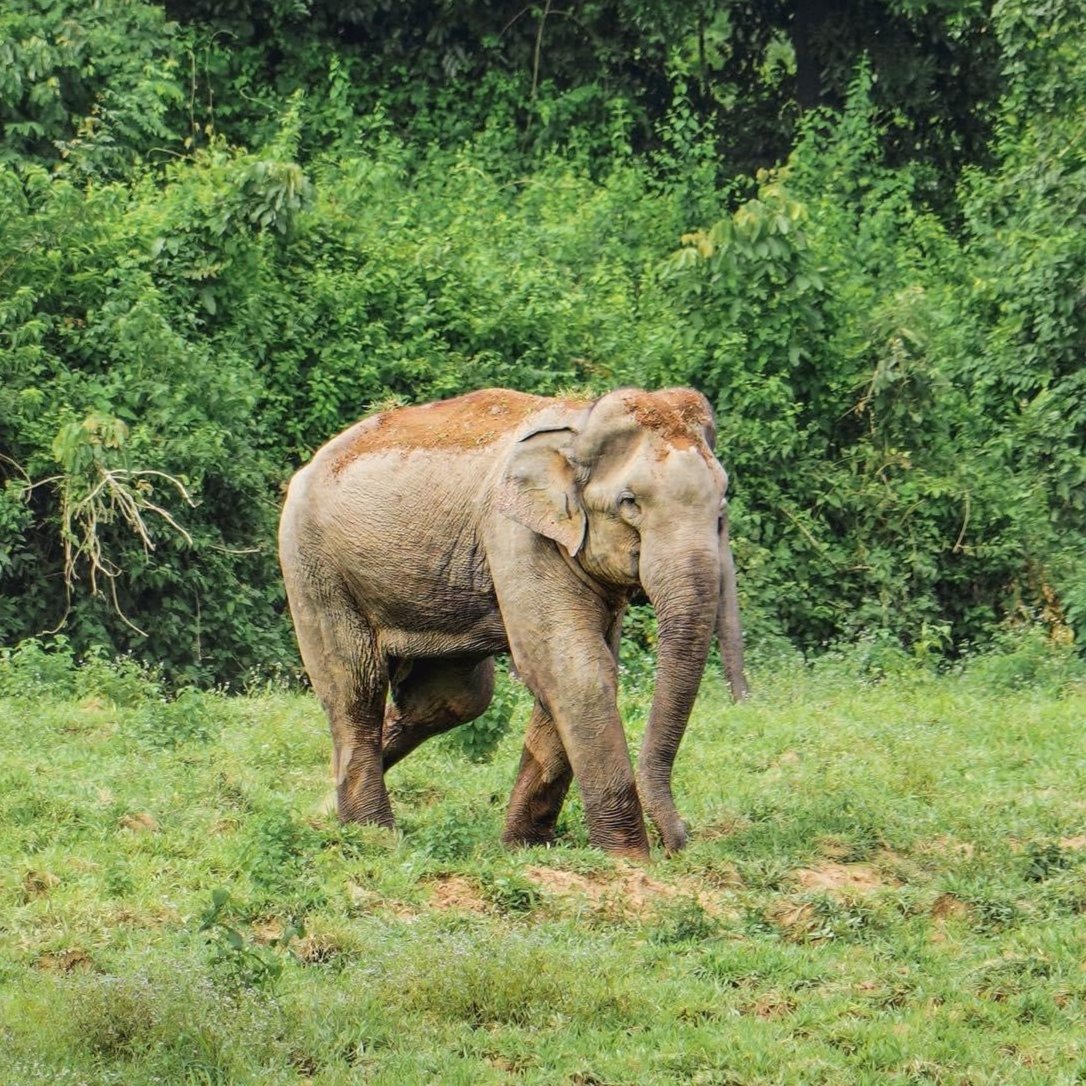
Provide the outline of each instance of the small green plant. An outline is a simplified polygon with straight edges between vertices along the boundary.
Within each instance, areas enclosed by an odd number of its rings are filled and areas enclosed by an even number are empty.
[[[416,836],[416,846],[423,856],[442,863],[460,861],[471,855],[482,839],[482,828],[461,810],[448,810],[436,821],[425,826]]]
[[[1056,841],[1031,842],[1025,851],[1023,877],[1027,882],[1043,882],[1067,869],[1070,865],[1070,855]]]
[[[0,697],[25,698],[100,698],[122,707],[136,707],[149,699],[162,697],[161,681],[154,671],[129,656],[112,658],[99,646],[92,646],[82,659],[77,658],[69,638],[63,634],[55,634],[47,640],[33,638],[25,640],[12,647],[0,647]]]
[[[668,946],[690,943],[699,943],[715,937],[719,932],[719,923],[707,913],[703,905],[694,898],[685,898],[661,910],[658,922],[650,931],[649,936],[650,941],[657,944]]]
[[[974,926],[978,931],[986,933],[1000,932],[1014,927],[1022,918],[1022,911],[1017,902],[1008,896],[993,893],[989,895],[970,897],[968,902],[976,917]]]
[[[825,894],[812,895],[809,901],[811,912],[810,921],[804,932],[804,938],[809,941],[826,940],[853,940],[861,938],[871,923],[871,914],[869,909],[860,903],[844,902]]]
[[[325,891],[313,868],[312,859],[324,844],[321,833],[286,807],[274,806],[254,816],[247,828],[241,854],[242,864],[257,891],[272,900],[288,899],[294,907],[314,907],[325,899]]]
[[[163,697],[161,677],[151,668],[130,656],[111,658],[99,647],[94,647],[80,663],[76,676],[76,687],[78,695],[85,698],[101,698],[119,707],[133,708]]]
[[[173,697],[162,696],[146,702],[129,718],[128,727],[133,735],[144,745],[158,749],[172,749],[187,743],[202,744],[211,740],[221,723],[216,713],[216,696],[191,687],[184,687]]]
[[[995,689],[1012,690],[1033,686],[1042,686],[1057,693],[1067,690],[1077,683],[1086,683],[1086,663],[1070,641],[1053,638],[1050,631],[1039,625],[1001,631],[988,648],[966,660],[963,666],[965,678]]]
[[[288,951],[292,941],[304,935],[304,925],[300,919],[293,920],[283,928],[282,933],[262,945],[242,934],[228,919],[232,898],[226,889],[218,888],[212,892],[211,902],[202,914],[198,930],[205,935],[210,950],[209,963],[213,972],[227,988],[234,990],[254,988],[263,989],[274,985],[281,975],[284,965],[283,951]]]
[[[134,1055],[154,1030],[159,1011],[155,990],[149,978],[140,974],[129,976],[108,975],[84,979],[78,986],[78,996],[71,1001],[73,1033],[84,1047],[102,1060],[118,1060]]]
[[[23,640],[12,648],[0,647],[0,696],[18,698],[66,697],[75,694],[77,666],[71,644],[65,635],[57,635],[48,642],[33,638]]]
[[[528,913],[539,904],[541,897],[539,888],[531,881],[515,873],[489,875],[483,881],[483,891],[488,900],[502,912],[513,913]]]

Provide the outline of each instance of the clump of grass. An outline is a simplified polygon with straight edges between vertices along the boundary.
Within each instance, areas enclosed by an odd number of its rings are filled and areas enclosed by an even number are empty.
[[[483,894],[500,912],[511,914],[522,914],[531,912],[541,902],[541,892],[536,884],[514,871],[498,872],[487,872],[482,881]]]
[[[65,1081],[65,1075],[75,1071],[75,1081],[150,1083],[154,1081],[234,1081],[244,1073],[244,1061],[236,1059],[237,1047],[232,1030],[247,1025],[245,1009],[223,997],[189,962],[173,962],[169,970],[141,965],[126,974],[110,973],[82,975],[42,983],[18,997],[10,1009],[6,1074],[9,1082]]]
[[[403,1015],[467,1024],[474,1029],[510,1025],[526,1028],[547,1026],[557,1017],[578,1022],[620,1020],[640,998],[635,985],[631,991],[616,960],[603,960],[579,947],[557,946],[546,933],[490,930],[483,939],[480,932],[469,929],[406,940],[392,956],[385,949],[380,983],[388,1005]]]
[[[422,825],[411,835],[410,846],[423,858],[441,863],[457,863],[472,855],[478,847],[488,840],[487,831],[489,827],[480,824],[479,820],[468,816],[460,806],[448,805],[439,810],[435,816]]]
[[[206,744],[221,725],[221,718],[217,710],[222,698],[187,686],[174,695],[145,700],[136,711],[127,717],[126,730],[143,745],[157,749],[170,749],[186,744]]]
[[[684,898],[668,904],[658,912],[656,922],[649,932],[650,942],[666,946],[674,946],[703,942],[714,937],[719,933],[720,925],[695,898]]]

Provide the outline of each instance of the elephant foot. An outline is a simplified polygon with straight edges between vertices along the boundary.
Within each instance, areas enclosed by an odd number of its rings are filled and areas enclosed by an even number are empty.
[[[337,804],[337,814],[340,821],[344,823],[354,823],[376,825],[388,829],[395,829],[395,820],[389,803],[382,804],[369,804],[345,802],[341,799]]]
[[[502,833],[501,838],[502,845],[506,848],[511,850],[534,847],[552,847],[556,842],[556,834],[542,829],[528,828],[523,830],[506,828]]]
[[[517,780],[508,807],[502,835],[502,843],[508,847],[548,846],[555,843],[557,820],[572,779],[572,773],[567,764],[546,770],[529,751],[525,750]]]
[[[349,776],[337,786],[337,811],[340,821],[379,825],[389,829],[394,828],[395,822],[389,796],[381,774],[368,773],[353,779]]]
[[[614,856],[647,860],[649,856],[649,842],[640,801],[634,784],[633,779],[593,791],[582,785],[581,790],[588,824],[590,844]]]

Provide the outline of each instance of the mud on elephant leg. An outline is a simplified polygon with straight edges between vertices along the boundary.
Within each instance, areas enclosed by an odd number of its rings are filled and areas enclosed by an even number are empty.
[[[391,703],[385,711],[382,744],[383,767],[385,772],[428,738],[475,719],[489,706],[494,691],[494,663],[492,657],[460,657],[448,659],[401,661],[394,670]]]
[[[554,842],[557,819],[572,779],[572,769],[553,720],[540,703],[536,701],[526,735],[518,776],[507,811],[502,836],[503,844],[510,847],[550,844]]]

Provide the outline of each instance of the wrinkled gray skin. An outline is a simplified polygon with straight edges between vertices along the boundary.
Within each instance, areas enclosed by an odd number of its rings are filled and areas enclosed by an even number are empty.
[[[572,776],[579,781],[592,844],[615,854],[647,857],[646,812],[669,852],[683,847],[687,834],[671,797],[671,771],[716,629],[733,697],[746,695],[734,570],[728,539],[724,470],[713,455],[714,423],[708,401],[688,388],[649,393],[626,388],[593,402],[546,399],[509,391],[485,391],[443,402],[387,412],[364,420],[326,444],[291,482],[280,526],[280,553],[289,601],[305,666],[330,720],[340,818],[393,825],[384,772],[426,738],[481,715],[493,694],[493,655],[508,652],[536,699],[503,832],[506,844],[549,843]],[[622,615],[631,596],[642,588],[654,606],[660,628],[654,699],[635,775],[617,708],[617,656]]]

